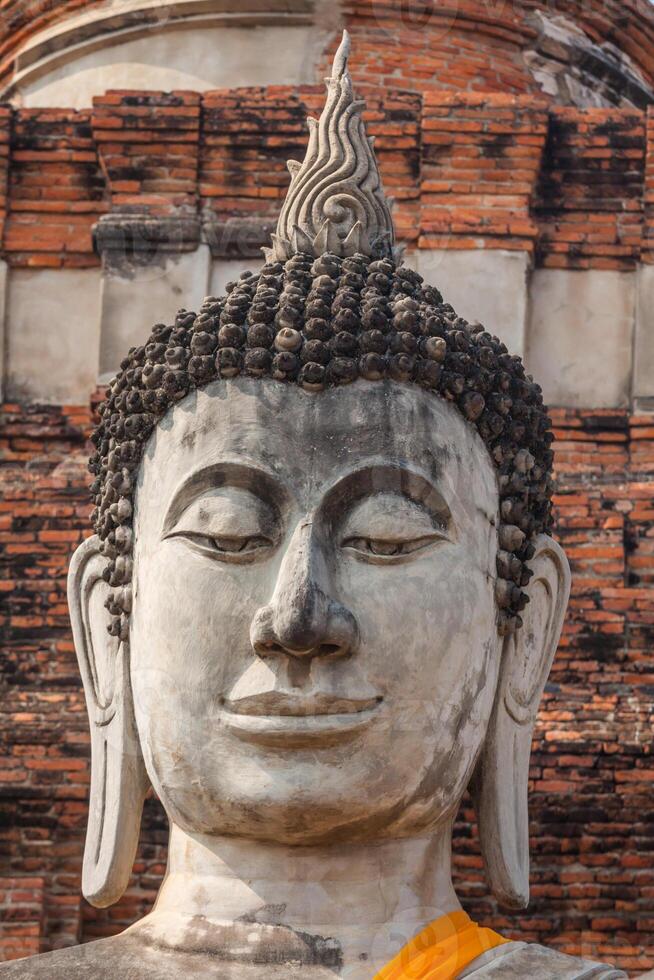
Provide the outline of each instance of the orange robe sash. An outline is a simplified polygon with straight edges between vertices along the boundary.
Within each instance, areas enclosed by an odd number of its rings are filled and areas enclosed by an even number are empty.
[[[483,953],[510,941],[489,929],[478,927],[463,910],[443,916],[431,923],[410,941],[391,962],[376,975],[375,980],[454,980],[463,969]]]

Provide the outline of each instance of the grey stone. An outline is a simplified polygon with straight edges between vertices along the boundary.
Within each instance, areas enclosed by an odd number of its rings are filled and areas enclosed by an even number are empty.
[[[116,372],[129,347],[144,343],[153,319],[165,320],[170,314],[170,310],[184,306],[194,309],[208,290],[211,264],[208,245],[202,244],[193,252],[170,253],[166,247],[158,250],[153,243],[154,253],[149,255],[138,250],[129,254],[114,250],[104,253],[105,259],[101,284],[101,328],[99,362],[99,375],[103,381]],[[111,262],[105,261],[110,253]]]
[[[148,945],[140,936],[126,933],[119,936],[0,965],[0,976],[5,980],[111,980],[184,980],[191,977],[209,980],[333,980],[336,975],[331,969],[302,962],[300,957],[263,966],[236,960],[229,962],[218,958],[214,953],[198,952],[187,953]]]
[[[418,272],[429,282],[438,283],[444,295],[460,315],[472,321],[481,321],[486,329],[500,337],[511,352],[524,357],[528,316],[530,256],[526,252],[491,249],[464,250],[432,249],[419,249],[412,257]]]
[[[326,43],[324,20],[314,9],[313,0],[122,0],[102,8],[88,7],[57,22],[29,37],[16,53],[13,79],[3,93],[27,107],[89,108],[94,97],[110,89],[207,90],[226,87],[313,83],[316,67]]]
[[[532,980],[620,980],[627,977],[625,973],[612,967],[566,955],[541,946],[516,943],[498,949],[493,957],[484,964],[475,966],[475,964],[459,975],[458,980],[496,977],[502,980],[524,980],[525,976]]]

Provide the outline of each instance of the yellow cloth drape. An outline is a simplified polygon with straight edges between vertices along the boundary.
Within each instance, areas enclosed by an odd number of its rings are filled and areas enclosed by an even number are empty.
[[[463,969],[483,953],[509,941],[491,930],[477,926],[464,911],[459,911],[445,915],[431,923],[408,943],[393,960],[376,975],[375,980],[454,980]]]

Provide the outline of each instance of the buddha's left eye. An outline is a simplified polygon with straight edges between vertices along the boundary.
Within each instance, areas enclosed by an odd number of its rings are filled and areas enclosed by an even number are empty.
[[[349,538],[342,542],[342,547],[350,549],[362,555],[385,559],[389,559],[411,554],[426,548],[440,538],[437,534],[412,540],[398,541],[367,538],[363,537]]]
[[[365,498],[357,503],[346,519],[342,528],[341,547],[359,558],[376,563],[396,562],[417,554],[440,542],[450,540],[448,532],[448,515],[435,515],[419,504],[401,494],[382,492]]]

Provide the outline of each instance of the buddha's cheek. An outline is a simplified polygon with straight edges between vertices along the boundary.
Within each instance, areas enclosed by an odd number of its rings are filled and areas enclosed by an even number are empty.
[[[271,588],[262,571],[250,566],[244,576],[243,569],[202,558],[179,542],[163,542],[150,550],[142,546],[137,556],[135,600],[130,636],[132,689],[138,730],[148,772],[156,791],[171,814],[179,818],[178,808],[188,815],[191,822],[204,827],[209,813],[214,820],[221,801],[221,776],[230,752],[220,718],[222,700],[255,659],[249,639],[250,622]]]
[[[489,565],[486,555],[475,554],[474,548],[444,543],[423,559],[390,568],[367,564],[347,571],[353,608],[361,629],[360,669],[384,697],[384,724],[379,726],[376,750],[384,760],[387,782],[395,781],[394,791],[407,802],[414,800],[413,819],[419,809],[424,816],[435,817],[455,806],[466,788],[486,732],[498,677],[501,642],[495,630],[488,630],[496,615],[493,578],[484,570]]]

